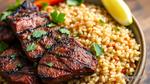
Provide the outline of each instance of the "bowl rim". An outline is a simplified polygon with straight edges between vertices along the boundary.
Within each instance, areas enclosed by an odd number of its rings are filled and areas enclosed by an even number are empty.
[[[142,29],[139,23],[134,15],[133,16],[133,23],[131,23],[135,25],[137,30],[140,37],[141,43],[141,52],[140,50],[141,54],[140,57],[141,55],[140,59],[141,58],[138,64],[140,65],[136,68],[137,72],[137,73],[134,74],[135,79],[134,77],[129,83],[130,84],[139,84],[141,78],[143,74],[145,67],[147,55],[146,57],[146,44],[144,34]]]

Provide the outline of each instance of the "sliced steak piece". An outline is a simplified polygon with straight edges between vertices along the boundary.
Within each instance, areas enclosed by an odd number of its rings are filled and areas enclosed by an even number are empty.
[[[24,32],[26,30],[33,29],[44,25],[48,23],[49,23],[49,18],[47,14],[42,14],[39,12],[31,10],[25,9],[23,9],[19,11],[15,14],[16,15],[10,16],[8,18],[10,21],[10,23],[13,29],[16,33]]]
[[[55,27],[51,28],[45,27],[41,27],[28,31],[18,34],[17,34],[20,41],[22,45],[23,49],[28,57],[31,61],[38,61],[43,55],[47,50],[49,50],[54,43],[61,38],[67,37],[66,36],[65,34],[61,34],[59,31],[60,27]],[[31,46],[31,47],[35,46],[35,48],[30,50],[27,49]],[[33,45],[33,46],[30,45],[34,44]]]
[[[4,22],[0,22],[0,41],[10,42],[14,40],[15,36],[11,30],[12,29],[8,29],[7,24]]]
[[[9,84],[39,84],[37,83],[36,82],[37,79],[32,75],[25,74],[15,73],[16,74],[11,74],[9,75],[9,79],[7,80],[14,80],[9,82],[11,83]]]
[[[46,27],[47,23],[51,22],[50,21],[46,14],[41,14],[40,12],[28,10],[26,9],[22,9],[13,16],[9,16],[8,18],[10,21],[11,26],[17,35],[21,43],[23,49],[28,57],[31,61],[37,61],[42,57],[46,50],[47,50],[59,39],[66,36],[64,33],[63,35],[57,30],[61,27],[58,26],[53,28]]]
[[[12,73],[8,75],[9,76],[5,75],[4,78],[8,77],[7,78],[7,79],[10,83],[11,84],[40,84],[40,83],[37,78],[35,73],[34,72],[36,71],[33,71],[33,68],[26,66],[24,67],[20,70],[17,72]]]
[[[54,42],[54,40],[48,36],[48,29],[50,28],[43,27],[39,27],[41,28],[33,29],[34,30],[23,32],[25,33],[18,34],[18,37],[21,42],[23,49],[25,52],[28,58],[32,61],[38,61],[38,59],[40,59],[43,55],[45,51],[45,49],[49,46],[51,46]],[[33,47],[35,48],[30,49],[28,48]],[[39,37],[38,36],[39,33],[41,33]]]
[[[38,61],[38,59],[40,59],[43,55],[45,51],[45,49],[41,46],[42,45],[37,42],[31,42],[33,43],[25,44],[22,45],[23,49],[25,52],[29,60],[35,62],[33,61]]]
[[[20,62],[18,55],[19,57],[19,53],[16,52],[18,51],[12,48],[5,50],[2,54],[1,52],[0,59],[0,71],[5,72],[11,72],[19,70],[18,69],[17,65],[18,67],[18,64],[22,64],[21,61]]]
[[[46,54],[44,56],[40,61],[38,67],[38,74],[41,78],[45,84],[58,84],[69,80],[75,78],[79,78],[84,76],[89,75],[95,72],[96,71],[96,67],[97,61],[91,53],[90,53],[77,42],[72,38],[63,38],[61,39],[51,47],[50,51]]]
[[[2,52],[0,52],[0,74],[3,78],[7,80],[9,84],[37,84],[38,80],[37,82],[37,77],[36,77],[34,72],[32,67],[31,69],[26,62],[27,61],[20,56],[22,56],[21,52],[17,49],[12,47],[13,48],[8,48],[8,49]]]

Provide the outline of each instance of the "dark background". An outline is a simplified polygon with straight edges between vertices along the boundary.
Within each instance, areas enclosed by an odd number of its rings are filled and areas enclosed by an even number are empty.
[[[146,67],[142,78],[140,84],[150,84],[150,36],[149,38],[150,32],[150,0],[125,0],[129,6],[131,8],[132,12],[135,16],[139,22],[140,25],[143,30],[145,36],[147,49],[147,58]],[[0,0],[0,11],[3,11],[8,5],[9,4],[14,4],[12,3],[16,0]]]

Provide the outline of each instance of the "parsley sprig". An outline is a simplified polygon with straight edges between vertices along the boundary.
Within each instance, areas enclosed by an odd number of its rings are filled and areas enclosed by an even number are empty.
[[[104,52],[104,50],[99,44],[93,43],[91,47],[91,51],[92,53],[93,54],[97,57],[103,54]]]
[[[32,44],[27,45],[26,51],[34,51],[36,48],[37,47],[35,43],[30,43]]]
[[[8,48],[8,44],[4,43],[6,42],[1,41],[0,44],[0,52],[1,52],[7,49]]]
[[[47,34],[47,32],[43,30],[38,30],[34,31],[32,35],[34,38],[38,38],[42,37],[42,36]]]
[[[70,31],[68,29],[64,28],[60,28],[59,31],[59,32],[63,34],[70,35]]]
[[[51,17],[53,22],[56,23],[61,23],[65,21],[65,14],[63,13],[59,13],[59,12],[55,10],[55,11],[51,13]]]
[[[21,0],[16,0],[16,3],[12,5],[9,6],[8,9],[0,14],[0,21],[2,21],[6,20],[7,16],[11,15],[15,10],[16,12],[16,10],[21,4]]]
[[[53,65],[53,63],[51,62],[47,62],[46,65],[51,68]]]

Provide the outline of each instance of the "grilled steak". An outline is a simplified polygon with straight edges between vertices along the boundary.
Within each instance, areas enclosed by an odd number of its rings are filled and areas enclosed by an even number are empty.
[[[7,48],[9,49],[4,50],[6,51],[0,52],[0,73],[3,78],[7,80],[9,84],[35,84],[39,83],[37,81],[37,79],[33,70],[33,68],[31,68],[31,67],[27,65],[26,61],[21,58],[21,54],[22,55],[20,51],[14,48]]]
[[[36,28],[44,25],[48,23],[49,23],[49,18],[46,14],[42,14],[36,11],[29,10],[25,9],[23,9],[19,11],[15,14],[16,15],[10,16],[7,18],[11,21],[11,25],[13,29],[16,33],[19,33],[27,30]]]
[[[8,75],[7,77],[6,75],[8,82],[10,79],[10,84],[40,84],[37,78],[35,72],[34,74],[33,68],[26,66],[27,67],[23,67],[20,71],[16,72],[13,73]]]
[[[51,22],[46,18],[48,17],[42,17],[45,15],[40,15],[36,12],[25,12],[29,10],[23,10],[23,12],[19,13],[14,16],[10,16],[9,18],[11,22],[13,30],[15,30],[15,32],[16,32],[19,39],[22,45],[22,47],[28,57],[31,61],[38,61],[43,55],[48,48],[49,47],[53,45],[59,37],[65,37],[65,35],[60,36],[62,35],[58,32],[59,27],[50,28],[45,26],[48,22]],[[28,49],[31,47],[35,47],[36,48]],[[24,18],[26,18],[29,20],[24,20]],[[25,17],[28,16],[30,17]],[[22,24],[25,23],[27,24]]]
[[[26,54],[31,61],[36,61],[41,58],[46,51],[55,43],[56,43],[56,42],[59,38],[66,37],[66,35],[64,34],[60,34],[59,30],[58,32],[59,27],[50,28],[46,27],[41,27],[34,29],[30,31],[27,31],[21,34],[18,34],[18,36],[21,41],[23,49],[26,53]],[[28,47],[32,45],[33,43],[36,48],[32,50],[28,50]],[[42,33],[43,31],[43,34],[41,36],[37,37],[38,35],[36,36],[33,34],[38,33]]]
[[[6,23],[4,22],[0,22],[0,41],[3,41],[8,42],[13,41],[15,37],[14,36],[13,32],[9,29],[8,28]]]
[[[96,68],[97,61],[96,60],[91,53],[90,53],[85,49],[77,42],[72,38],[62,38],[62,39],[52,46],[51,50],[46,54],[44,56],[40,61],[38,67],[38,73],[41,78],[45,84],[58,84],[71,79],[74,78],[79,78],[84,76],[85,75],[89,75],[95,72]]]
[[[46,25],[48,22],[49,24],[49,17],[48,19],[47,15],[39,13],[40,12],[29,10],[23,9],[21,10],[14,15],[13,16],[9,16],[8,18],[10,22],[11,26],[12,27],[14,31],[17,35],[18,36],[23,48],[27,55],[30,60],[34,61],[38,59],[40,56],[41,58],[45,50],[41,45],[39,41],[37,40],[41,38],[32,38],[32,33],[37,30],[39,30],[37,29],[41,30],[45,28],[38,28],[38,27]],[[32,50],[27,50],[27,47],[30,47],[30,45],[31,45],[32,48],[32,44],[34,43],[36,47],[36,49]]]
[[[92,54],[88,52],[88,50],[83,47],[76,41],[72,38],[68,37],[68,34],[66,34],[60,31],[61,27],[59,26],[54,27],[50,28],[45,25],[50,22],[46,15],[40,13],[36,11],[26,10],[22,9],[24,10],[21,10],[13,16],[9,16],[10,24],[14,31],[17,35],[19,40],[20,40],[23,50],[26,54],[28,59],[32,61],[33,62],[39,62],[37,67],[38,75],[45,84],[59,84],[67,81],[71,79],[76,78],[84,77],[85,75],[89,75],[95,72],[96,68],[97,61],[96,60]],[[20,81],[25,80],[23,79],[27,77],[24,76],[24,78],[20,79]],[[10,69],[10,70],[14,70],[17,68],[12,68],[14,69]],[[12,79],[11,76],[10,79]],[[15,79],[17,78],[12,78]]]

